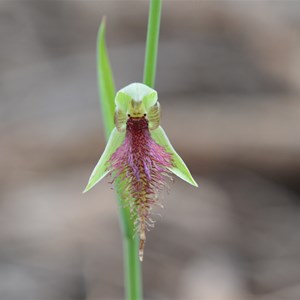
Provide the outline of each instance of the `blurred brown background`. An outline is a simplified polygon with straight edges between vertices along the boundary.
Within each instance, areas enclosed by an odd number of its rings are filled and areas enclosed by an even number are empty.
[[[164,1],[158,62],[157,87],[163,112],[162,123],[175,147],[186,161],[200,186],[197,190],[178,179],[164,200],[165,208],[157,219],[156,228],[148,234],[143,270],[145,299],[262,300],[300,299],[300,98],[300,1],[202,1]],[[122,262],[122,248],[116,202],[107,179],[85,195],[81,193],[105,143],[98,101],[95,62],[95,42],[98,26],[103,15],[107,15],[107,37],[110,56],[118,89],[134,81],[141,81],[142,76],[148,1],[53,1],[1,0],[0,5],[0,134],[1,138],[0,175],[0,300],[68,300],[121,299],[123,295]]]

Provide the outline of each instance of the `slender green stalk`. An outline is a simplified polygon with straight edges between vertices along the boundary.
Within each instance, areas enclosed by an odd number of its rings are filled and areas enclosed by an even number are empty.
[[[117,179],[115,182],[115,189],[117,192],[117,198],[120,209],[120,222],[122,230],[124,255],[124,271],[126,294],[128,300],[142,300],[142,286],[141,265],[139,259],[138,250],[139,242],[137,237],[134,237],[134,225],[130,216],[129,208],[123,208],[121,194],[117,191],[121,191],[122,183]],[[104,17],[98,32],[97,47],[97,62],[98,82],[100,98],[100,102],[102,109],[106,137],[107,141],[114,126],[114,112],[115,106],[114,102],[115,92],[115,86],[106,47],[105,38],[105,19]],[[144,72],[144,83],[153,88],[155,81],[156,64],[161,10],[161,0],[150,0],[150,5],[148,25]]]
[[[161,10],[161,0],[151,0],[150,3],[148,23],[147,37],[146,46],[145,56],[144,71],[144,76],[143,80],[144,84],[148,85],[148,86],[153,88],[155,84],[156,67],[157,57],[157,53],[159,37],[160,22]]]
[[[123,242],[124,252],[125,271],[126,299],[131,300],[142,300],[142,280],[140,262],[138,256],[138,252],[139,242],[137,238],[133,239],[131,235],[131,237],[125,237]]]

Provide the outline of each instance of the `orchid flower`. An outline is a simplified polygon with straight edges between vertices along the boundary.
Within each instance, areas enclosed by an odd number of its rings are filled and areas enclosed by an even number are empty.
[[[113,182],[117,177],[122,184],[119,187],[124,203],[124,205],[128,205],[140,239],[139,250],[139,257],[142,262],[143,258],[144,246],[146,238],[146,229],[153,226],[153,222],[151,218],[151,211],[154,206],[159,204],[158,194],[167,186],[166,180],[174,174],[192,185],[197,186],[197,184],[193,178],[184,162],[174,149],[164,131],[160,125],[160,106],[158,99],[157,92],[153,89],[141,83],[133,83],[121,89],[116,95],[115,100],[115,127],[111,133],[105,149],[91,175],[87,186],[84,192],[89,190],[108,174],[112,174]]]

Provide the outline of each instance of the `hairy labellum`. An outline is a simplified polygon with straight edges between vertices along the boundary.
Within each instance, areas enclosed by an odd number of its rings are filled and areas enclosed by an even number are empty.
[[[166,151],[164,147],[158,144],[152,139],[148,126],[148,120],[144,117],[137,118],[129,117],[126,124],[126,135],[123,143],[112,155],[109,161],[109,168],[112,172],[114,177],[125,183],[122,187],[122,194],[124,199],[129,206],[140,236],[140,241],[139,254],[140,260],[143,260],[143,251],[146,237],[145,234],[147,227],[152,225],[152,221],[150,218],[151,211],[154,205],[158,204],[158,194],[166,185],[166,179],[171,174],[168,168],[172,167],[173,163],[171,154]]]

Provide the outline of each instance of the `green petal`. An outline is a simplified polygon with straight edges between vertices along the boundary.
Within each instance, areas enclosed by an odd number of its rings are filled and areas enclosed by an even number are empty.
[[[149,128],[150,130],[154,130],[159,127],[160,121],[160,105],[158,101],[146,112],[148,112],[148,116],[147,114]]]
[[[110,136],[105,149],[103,153],[93,171],[91,175],[88,183],[84,191],[84,193],[91,189],[93,187],[110,172],[107,168],[107,163],[111,156],[123,142],[125,137],[125,132],[120,132],[115,128],[114,128]]]
[[[160,145],[164,147],[169,153],[173,154],[174,166],[168,169],[172,172],[183,180],[197,187],[199,187],[198,186],[184,162],[174,149],[169,140],[163,129],[159,126],[158,128],[152,131],[150,131],[151,133],[152,138]]]

